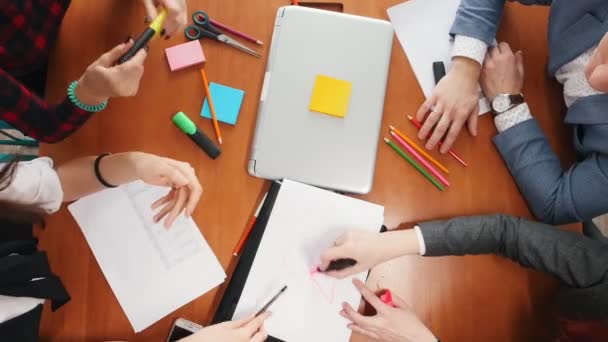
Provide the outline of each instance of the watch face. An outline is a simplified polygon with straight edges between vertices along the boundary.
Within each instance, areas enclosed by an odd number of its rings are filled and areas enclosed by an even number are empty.
[[[492,108],[495,112],[500,113],[507,111],[510,107],[511,106],[511,102],[508,96],[502,95],[497,95],[492,102]]]

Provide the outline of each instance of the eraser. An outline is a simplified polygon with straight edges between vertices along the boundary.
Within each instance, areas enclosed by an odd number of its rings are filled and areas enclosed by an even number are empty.
[[[196,65],[204,63],[206,59],[201,45],[198,39],[190,42],[171,47],[165,50],[166,55],[171,71],[177,71]]]

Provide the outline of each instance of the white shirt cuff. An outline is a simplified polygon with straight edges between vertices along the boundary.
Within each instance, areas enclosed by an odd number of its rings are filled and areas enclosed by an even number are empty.
[[[524,103],[498,115],[494,119],[495,125],[499,133],[503,132],[512,127],[518,124],[528,120],[533,119],[529,108],[527,104]]]
[[[466,36],[458,35],[457,34],[454,44],[452,52],[452,58],[457,57],[466,57],[472,59],[476,61],[482,66],[488,49],[488,45],[484,42],[478,39]]]
[[[419,254],[423,256],[426,254],[426,247],[424,239],[419,226],[415,226],[414,229],[418,240],[419,250]]]

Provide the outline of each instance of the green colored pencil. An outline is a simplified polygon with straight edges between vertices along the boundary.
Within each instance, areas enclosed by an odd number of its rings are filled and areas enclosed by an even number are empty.
[[[406,160],[440,190],[443,191],[444,187],[432,176],[425,170],[415,161],[397,146],[387,138],[384,138],[384,141],[394,150],[401,156]]]

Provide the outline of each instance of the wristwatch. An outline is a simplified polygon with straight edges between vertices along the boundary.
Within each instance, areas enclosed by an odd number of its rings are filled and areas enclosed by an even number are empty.
[[[498,115],[507,111],[511,109],[520,104],[524,103],[524,98],[523,94],[499,94],[492,99],[491,105],[494,115]]]

